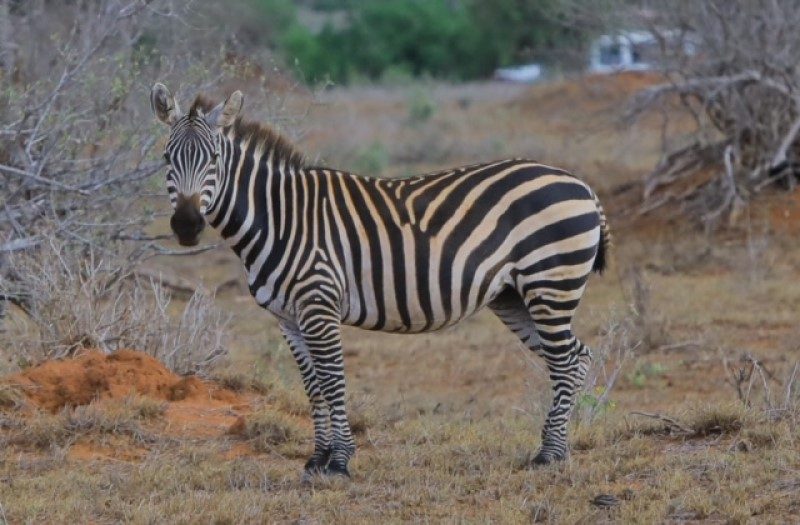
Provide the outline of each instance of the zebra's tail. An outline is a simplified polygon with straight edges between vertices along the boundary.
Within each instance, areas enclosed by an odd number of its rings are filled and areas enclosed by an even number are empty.
[[[605,270],[608,264],[608,257],[611,246],[611,233],[605,213],[602,206],[599,201],[598,197],[594,195],[596,205],[599,217],[600,227],[600,238],[597,252],[592,270],[600,275]]]

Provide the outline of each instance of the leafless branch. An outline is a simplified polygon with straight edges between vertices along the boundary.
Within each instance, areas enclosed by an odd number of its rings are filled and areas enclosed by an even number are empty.
[[[647,27],[663,41],[666,29],[685,28],[681,38],[688,39],[697,53],[676,56],[663,46],[662,57],[667,82],[644,89],[634,98],[626,116],[632,120],[651,110],[681,107],[694,123],[693,142],[687,146],[684,138],[678,147],[666,143],[663,159],[645,180],[643,212],[649,212],[668,203],[678,203],[672,208],[678,213],[687,214],[710,226],[726,215],[733,220],[751,195],[774,183],[793,188],[800,172],[800,70],[796,61],[800,40],[795,29],[800,22],[800,9],[795,3],[766,0],[701,0],[694,2],[666,2],[648,12]],[[684,45],[674,45],[671,49],[685,49]]]

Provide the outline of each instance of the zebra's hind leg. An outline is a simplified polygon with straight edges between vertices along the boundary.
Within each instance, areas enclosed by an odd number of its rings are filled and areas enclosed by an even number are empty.
[[[323,472],[329,462],[331,453],[331,439],[329,423],[329,411],[328,406],[323,397],[314,366],[309,350],[297,326],[282,322],[280,327],[284,337],[291,350],[300,371],[305,390],[311,404],[311,409],[314,428],[314,451],[312,455],[307,461],[304,468],[305,475],[313,475]]]
[[[573,312],[557,312],[546,307],[548,303],[534,304],[529,308],[515,290],[507,289],[488,305],[498,317],[531,351],[544,358],[547,364],[554,391],[554,399],[542,432],[542,445],[531,463],[538,465],[565,459],[568,453],[567,440],[567,427],[575,396],[582,387],[591,358],[589,349],[572,336],[569,326]],[[554,327],[558,327],[562,322],[567,324],[566,331],[554,342]],[[564,339],[575,341],[572,345],[561,346]],[[537,325],[535,318],[540,319]]]
[[[572,318],[578,298],[556,298],[542,294],[530,301],[529,309],[542,345],[542,356],[546,362],[554,393],[552,405],[545,422],[542,432],[542,445],[533,460],[534,465],[542,465],[565,459],[568,454],[567,428],[576,397],[583,386],[591,358],[591,350],[574,336],[571,329]]]
[[[526,347],[538,355],[542,355],[542,346],[531,315],[520,296],[512,288],[507,288],[496,297],[488,306],[495,314],[520,340]]]

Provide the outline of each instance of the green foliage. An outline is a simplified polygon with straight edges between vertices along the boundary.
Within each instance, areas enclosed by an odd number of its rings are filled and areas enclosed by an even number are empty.
[[[567,45],[576,45],[580,43],[580,34],[558,19],[563,18],[562,0],[494,0],[490,2],[479,0],[472,0],[469,5],[475,31],[480,35],[484,60],[492,61],[493,66],[506,65],[528,60],[535,56],[540,59],[545,52]]]
[[[313,34],[307,29],[296,26],[288,30],[282,41],[285,53],[296,60],[297,65],[309,81],[316,82],[329,78],[345,83],[357,72],[371,79],[378,79],[390,68],[401,68],[416,76],[426,73],[441,76],[461,76],[464,65],[470,63],[465,39],[460,38],[469,25],[466,10],[450,8],[444,0],[366,0],[348,10],[348,24],[343,28],[335,28],[328,23],[318,34]]]
[[[579,411],[588,411],[597,414],[602,414],[611,411],[616,407],[616,403],[610,400],[606,396],[604,400],[605,387],[601,386],[596,386],[592,392],[584,392],[580,394],[577,400],[576,405]]]
[[[632,384],[638,388],[643,388],[646,384],[648,379],[651,378],[663,376],[666,372],[666,367],[659,363],[652,363],[648,362],[639,366],[631,373],[627,377]]]
[[[356,2],[345,0],[329,0],[310,4],[315,9],[344,13],[347,21],[336,25],[329,23],[316,33],[296,21],[292,23],[286,19],[279,27],[278,47],[290,63],[294,63],[309,83],[331,81],[344,83],[360,77],[376,80],[386,78],[387,72],[404,72],[416,77],[427,76],[459,80],[489,76],[496,67],[529,58],[536,53],[556,46],[561,42],[577,41],[577,35],[552,19],[555,7],[564,0],[499,0],[495,2],[476,0],[364,0]],[[253,0],[261,3],[280,4],[287,0]]]

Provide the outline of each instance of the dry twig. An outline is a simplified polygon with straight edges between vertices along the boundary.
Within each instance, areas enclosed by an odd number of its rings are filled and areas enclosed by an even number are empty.
[[[689,435],[694,434],[694,430],[682,424],[673,418],[657,413],[652,413],[633,411],[629,413],[633,415],[645,417],[657,420],[666,424],[669,432],[673,433]]]

